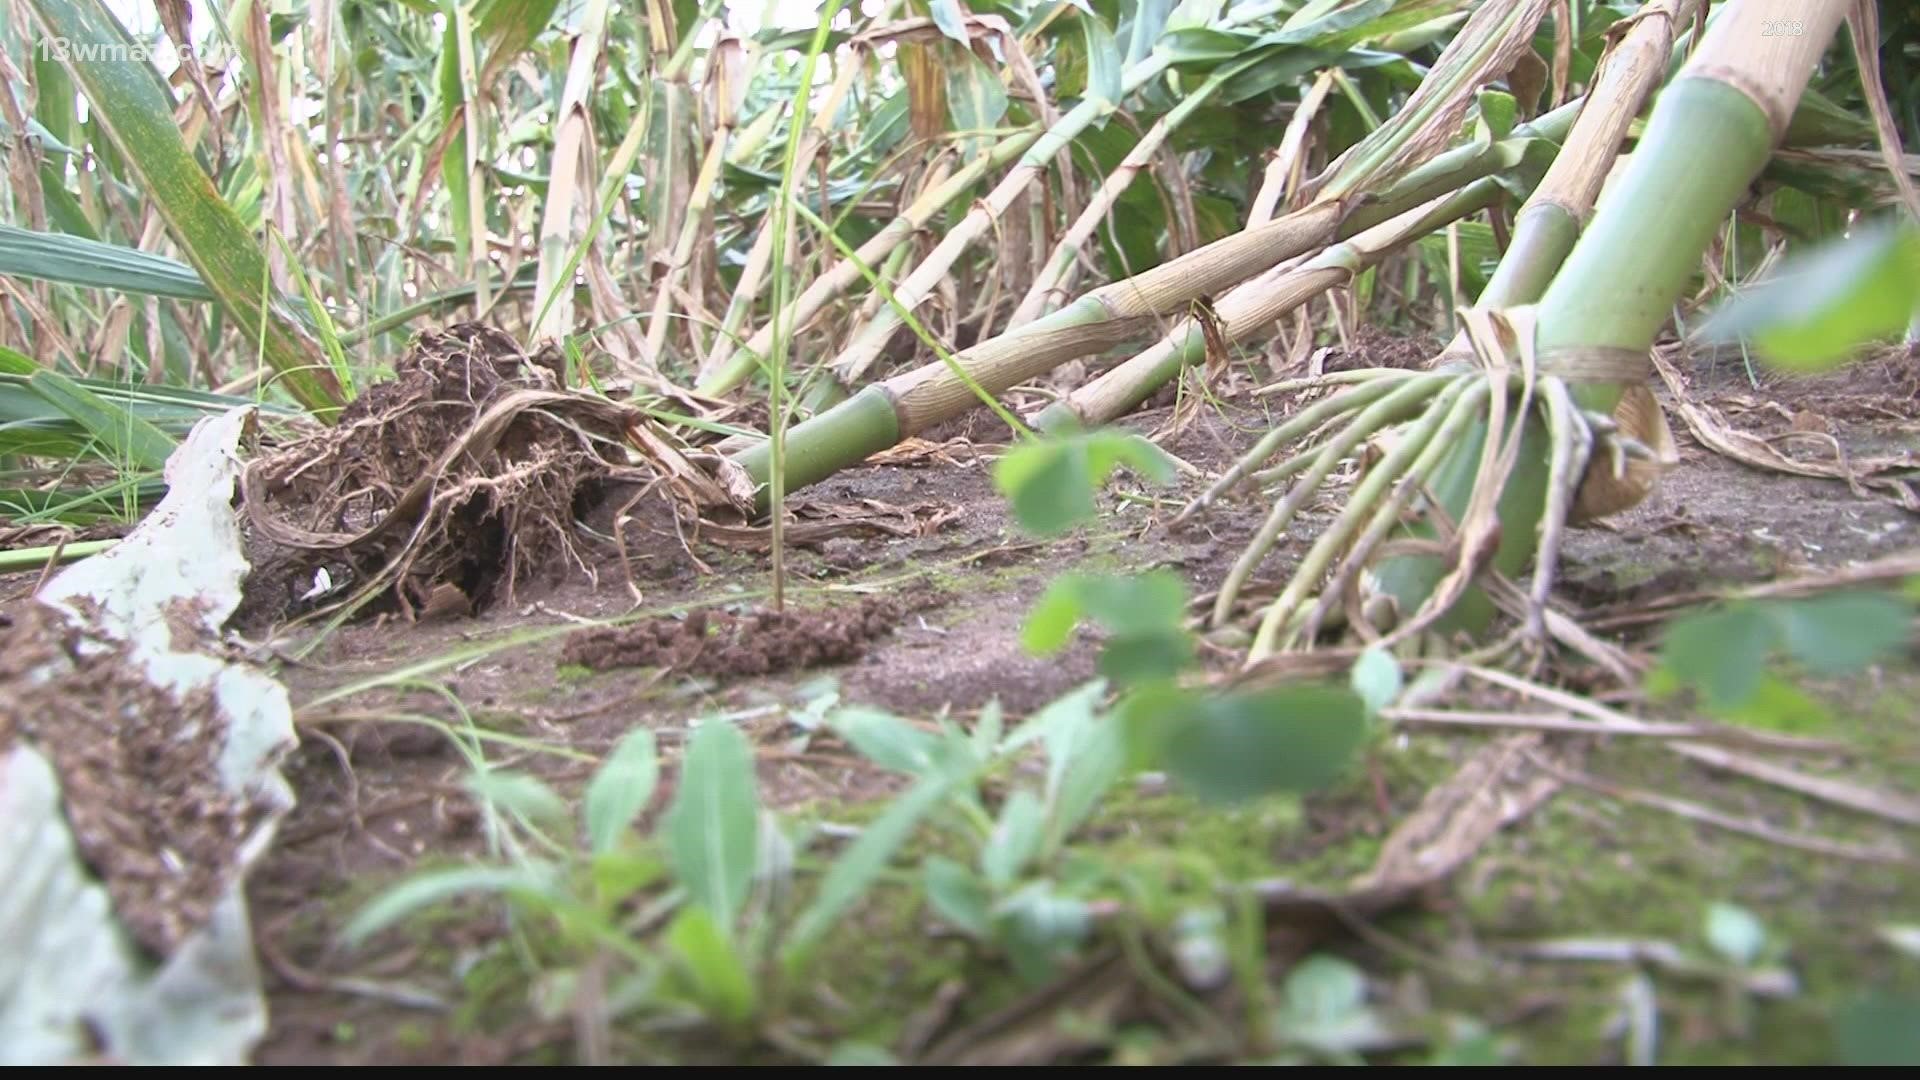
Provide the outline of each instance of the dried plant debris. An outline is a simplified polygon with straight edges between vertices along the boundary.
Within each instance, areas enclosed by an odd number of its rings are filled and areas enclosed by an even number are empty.
[[[681,618],[663,616],[617,627],[594,628],[571,635],[562,650],[561,663],[601,670],[629,667],[659,667],[681,672],[711,675],[758,675],[858,660],[874,640],[890,632],[907,612],[929,607],[927,593],[867,597],[851,605],[808,610],[765,611],[737,614],[714,610],[696,610]]]
[[[252,463],[243,476],[248,520],[274,571],[243,618],[278,617],[293,602],[355,583],[354,597],[414,614],[444,585],[459,589],[475,612],[514,596],[516,586],[546,572],[556,576],[588,566],[576,543],[575,518],[599,501],[615,479],[661,485],[684,505],[703,511],[751,506],[740,476],[716,481],[717,462],[699,468],[651,431],[644,413],[601,397],[559,389],[559,358],[549,349],[529,358],[503,331],[471,323],[420,334],[396,366],[396,378],[370,387],[343,412],[337,425],[286,445]],[[636,468],[629,446],[646,460]]]
[[[69,567],[12,610],[11,626],[0,632],[0,863],[9,874],[7,902],[0,905],[0,1061],[54,1065],[92,1056],[129,1064],[242,1064],[267,1027],[244,895],[244,879],[294,798],[277,765],[295,742],[287,694],[278,681],[227,654],[218,630],[238,605],[248,566],[233,501],[239,469],[238,444],[255,411],[245,408],[200,422],[167,464],[168,495],[117,547]]]
[[[1831,448],[1831,460],[1803,459],[1782,452],[1773,441],[1731,426],[1717,408],[1697,400],[1676,365],[1678,347],[1656,349],[1650,354],[1656,369],[1663,380],[1691,434],[1706,448],[1754,468],[1789,474],[1844,481],[1858,497],[1884,499],[1908,511],[1920,512],[1920,488],[1916,488],[1916,474],[1920,474],[1920,455],[1909,449],[1890,455],[1855,456],[1825,430],[1799,432],[1818,436],[1819,441]]]
[[[965,515],[960,505],[942,500],[921,501],[904,505],[868,498],[850,501],[797,500],[788,508],[791,518],[783,531],[783,544],[798,548],[822,548],[833,540],[849,538],[907,539],[929,537]],[[717,545],[752,551],[762,551],[771,549],[771,530],[768,526],[746,527],[706,523],[701,528],[700,537]]]
[[[66,543],[77,543],[121,538],[129,532],[131,527],[120,522],[100,522],[83,527],[78,527],[57,523],[15,524],[0,523],[0,550],[18,550],[43,547],[50,548]]]

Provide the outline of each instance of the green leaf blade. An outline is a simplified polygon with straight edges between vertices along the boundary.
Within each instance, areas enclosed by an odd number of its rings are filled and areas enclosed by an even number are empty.
[[[694,906],[682,910],[667,931],[666,942],[673,949],[692,985],[695,996],[709,1012],[725,1023],[736,1026],[746,1023],[754,1014],[756,997],[753,982],[738,949],[707,908]]]
[[[81,426],[110,450],[116,459],[139,468],[156,471],[163,470],[168,459],[177,447],[175,440],[129,409],[116,407],[72,379],[51,370],[42,370],[30,377],[30,385],[34,392]]]
[[[693,902],[706,908],[720,924],[730,925],[745,903],[756,864],[759,823],[758,790],[751,747],[742,733],[724,721],[708,720],[695,731],[682,762],[677,791],[665,823],[670,855],[675,871]]]
[[[639,728],[622,738],[590,782],[585,795],[584,812],[591,851],[601,854],[613,850],[621,836],[652,797],[659,775],[656,741],[651,729]]]

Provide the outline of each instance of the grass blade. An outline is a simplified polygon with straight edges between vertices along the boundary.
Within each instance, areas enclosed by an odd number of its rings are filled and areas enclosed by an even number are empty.
[[[171,437],[127,408],[114,406],[68,377],[52,371],[42,371],[31,377],[30,384],[35,393],[83,427],[110,450],[114,460],[144,469],[161,470],[177,445]]]

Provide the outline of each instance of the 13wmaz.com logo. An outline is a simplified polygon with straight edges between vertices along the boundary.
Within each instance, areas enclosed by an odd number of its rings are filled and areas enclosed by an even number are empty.
[[[189,50],[182,49],[165,39],[158,43],[117,41],[109,42],[79,41],[61,36],[43,38],[35,44],[39,59],[65,63],[146,63],[176,61]]]

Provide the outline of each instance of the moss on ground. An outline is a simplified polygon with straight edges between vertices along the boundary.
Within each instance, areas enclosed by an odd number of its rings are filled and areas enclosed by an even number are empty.
[[[1719,962],[1704,936],[1708,909],[1716,901],[1745,907],[1767,928],[1767,959],[1791,972],[1799,989],[1791,998],[1733,1001],[1722,982],[1648,967],[1660,1009],[1660,1064],[1832,1064],[1836,1052],[1829,1034],[1834,1011],[1871,988],[1920,994],[1920,961],[1899,955],[1878,938],[1884,925],[1920,922],[1920,878],[1911,867],[1844,860],[1793,849],[1578,789],[1567,789],[1529,820],[1496,838],[1457,885],[1458,912],[1400,920],[1392,929],[1428,955],[1461,957],[1430,988],[1434,1005],[1492,1018],[1528,998],[1550,1004],[1536,1018],[1511,1028],[1521,1064],[1599,1064],[1619,1059],[1623,1047],[1616,1031],[1621,989],[1634,969],[1610,963],[1518,960],[1502,946],[1567,938],[1625,938],[1664,941],[1704,964]],[[1648,740],[1623,740],[1598,748],[1586,764],[1588,772],[1630,786],[1696,801],[1780,828],[1861,843],[1890,836],[1885,823],[1763,784],[1706,770]],[[1906,675],[1850,707],[1838,701],[1835,732],[1864,750],[1844,771],[1855,782],[1912,792],[1920,738],[1911,707],[1918,678]]]

